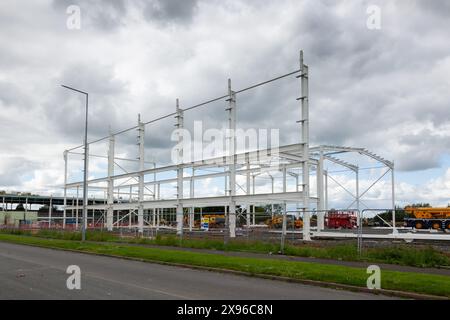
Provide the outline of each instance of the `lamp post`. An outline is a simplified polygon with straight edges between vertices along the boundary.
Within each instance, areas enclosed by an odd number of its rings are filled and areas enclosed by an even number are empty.
[[[82,229],[82,241],[85,241],[86,237],[86,228],[87,206],[87,169],[88,149],[87,141],[88,123],[88,93],[71,87],[64,85],[60,85],[65,88],[85,95],[86,99],[85,110],[85,123],[84,146],[84,166],[83,189],[83,206]]]

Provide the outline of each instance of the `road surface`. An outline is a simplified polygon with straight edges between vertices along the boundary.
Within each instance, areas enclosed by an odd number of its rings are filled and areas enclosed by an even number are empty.
[[[0,299],[194,299],[254,299],[258,300],[269,299],[387,299],[382,296],[324,288],[293,283],[183,268],[94,255],[12,244],[0,242]],[[69,276],[65,271],[69,265],[78,265],[81,270],[81,290],[67,290],[66,281]]]

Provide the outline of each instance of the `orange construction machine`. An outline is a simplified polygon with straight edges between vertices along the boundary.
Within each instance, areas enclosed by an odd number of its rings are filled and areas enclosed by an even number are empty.
[[[408,214],[415,218],[408,218],[404,219],[406,227],[411,227],[417,229],[425,229],[446,230],[450,230],[450,207],[444,208],[420,207],[407,207],[403,210]]]

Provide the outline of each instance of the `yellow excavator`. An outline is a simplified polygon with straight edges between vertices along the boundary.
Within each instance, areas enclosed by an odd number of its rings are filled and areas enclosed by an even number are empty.
[[[444,208],[422,207],[405,207],[405,213],[413,217],[414,218],[404,218],[406,228],[407,227],[411,227],[417,229],[425,229],[446,230],[450,230],[450,207]]]

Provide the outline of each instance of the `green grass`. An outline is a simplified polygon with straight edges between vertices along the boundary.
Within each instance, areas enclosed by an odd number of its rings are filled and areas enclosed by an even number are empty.
[[[431,267],[450,266],[450,257],[439,251],[431,247],[421,248],[417,248],[400,246],[364,249],[362,257],[357,254],[356,245],[350,244],[332,245],[321,247],[306,245],[291,245],[287,244],[284,250],[284,254],[293,256],[308,257],[349,261],[358,261],[394,264],[419,267]],[[238,240],[230,241],[226,244],[219,240],[197,239],[180,240],[174,236],[167,236],[163,237],[157,237],[153,240],[143,238],[126,240],[130,242],[144,244],[154,244],[158,245],[217,250],[228,251],[241,251],[263,253],[277,253],[280,248],[278,243],[272,243],[257,241],[246,241]]]
[[[123,245],[115,243],[102,243],[82,242],[70,240],[50,239],[29,236],[6,234],[2,233],[0,237],[0,241],[41,246],[53,248],[79,250],[94,253],[142,259],[148,261],[176,263],[198,266],[244,271],[253,274],[259,274],[281,276],[297,279],[304,279],[321,281],[365,287],[368,275],[366,269],[315,263],[253,258],[235,257],[211,254],[153,248],[141,246]],[[382,289],[388,289],[436,295],[450,297],[450,277],[426,274],[390,271],[382,271],[381,280]]]
[[[358,261],[393,264],[420,267],[431,267],[450,266],[450,256],[431,247],[422,248],[405,246],[400,246],[373,248],[365,248],[361,257],[357,255],[356,245],[352,244],[337,244],[320,247],[307,244],[299,245],[294,245],[286,244],[284,254],[288,255],[304,257],[310,257],[348,261]],[[105,231],[93,231],[87,230],[86,239],[90,241],[103,242],[111,242],[154,245],[228,251],[238,251],[262,253],[276,253],[280,250],[279,243],[272,243],[259,241],[231,240],[226,244],[221,240],[203,239],[185,239],[181,241],[176,236],[170,235],[163,236],[159,235],[153,239],[143,238],[121,238],[115,235]],[[6,233],[22,235],[31,235],[46,238],[68,240],[81,240],[81,233],[72,231],[40,230],[34,232],[11,229],[1,229],[0,233]]]

